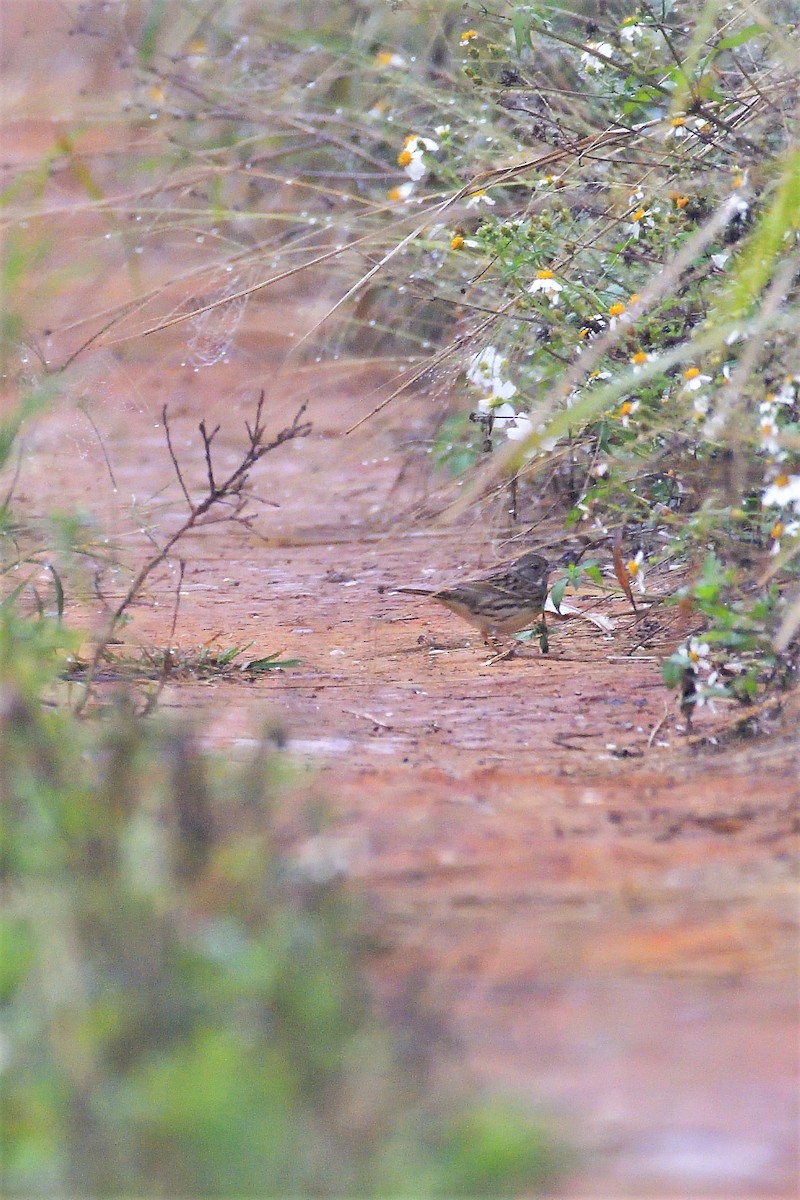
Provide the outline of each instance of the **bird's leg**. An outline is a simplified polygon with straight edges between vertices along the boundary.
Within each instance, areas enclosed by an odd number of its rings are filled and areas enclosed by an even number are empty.
[[[486,665],[493,665],[510,659],[516,652],[518,645],[514,639],[503,649],[498,638],[492,638],[492,643],[496,652],[486,661]]]
[[[540,624],[540,632],[539,643],[542,654],[547,654],[549,651],[549,641],[545,615],[543,611]]]

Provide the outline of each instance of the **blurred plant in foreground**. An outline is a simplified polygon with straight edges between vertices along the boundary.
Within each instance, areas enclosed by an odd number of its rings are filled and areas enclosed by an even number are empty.
[[[277,730],[267,731],[248,759],[233,767],[203,753],[189,729],[137,720],[124,696],[99,723],[40,701],[73,641],[57,621],[24,619],[7,603],[0,613],[0,784],[3,814],[0,860],[6,902],[0,930],[0,1071],[2,1075],[2,1183],[6,1194],[291,1195],[492,1194],[538,1188],[557,1166],[553,1146],[539,1124],[516,1109],[495,1103],[465,1104],[449,1085],[437,1084],[430,1035],[412,1009],[403,1035],[388,1033],[372,1006],[362,970],[368,939],[352,895],[343,885],[347,867],[337,840],[326,836],[313,812],[284,803],[292,779]]]

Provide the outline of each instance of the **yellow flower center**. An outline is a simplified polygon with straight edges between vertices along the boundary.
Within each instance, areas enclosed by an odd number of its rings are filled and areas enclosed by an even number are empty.
[[[775,478],[774,482],[774,486],[781,487],[787,487],[790,481],[789,476],[785,473],[781,473]]]
[[[478,37],[478,31],[471,29],[462,32],[460,39],[461,44],[465,44]]]
[[[554,275],[553,271],[548,269],[544,269],[537,271],[536,278],[543,280],[552,279]]]
[[[699,376],[700,374],[699,368],[695,367],[692,367],[685,370],[683,374],[684,379],[688,381],[695,378]]]
[[[629,560],[627,564],[627,570],[629,575],[633,580],[640,573],[640,564],[633,560]]]
[[[452,237],[450,245],[452,250],[456,250],[462,247],[464,243],[464,236],[457,234]]]
[[[632,222],[636,223],[641,221],[646,214],[646,210],[640,208],[633,213],[631,218]]]
[[[641,298],[638,293],[635,293],[630,296],[629,301],[630,304],[634,304],[638,303]]]
[[[625,310],[625,306],[622,302],[618,302],[612,305],[611,305],[608,311],[611,316],[614,317],[621,315]]]
[[[686,122],[685,118],[681,117],[677,117],[672,119],[671,124],[673,128],[679,128],[685,126]]]
[[[647,362],[648,357],[646,352],[642,351],[637,351],[633,356],[631,361],[635,365],[641,365]]]
[[[405,167],[411,163],[412,159],[412,154],[407,148],[399,153],[397,160],[399,166]]]
[[[779,540],[784,532],[784,525],[782,521],[777,521],[772,528],[769,535],[775,540]]]
[[[633,410],[633,406],[631,401],[626,401],[620,406],[619,413],[620,416],[626,416],[631,414]]]

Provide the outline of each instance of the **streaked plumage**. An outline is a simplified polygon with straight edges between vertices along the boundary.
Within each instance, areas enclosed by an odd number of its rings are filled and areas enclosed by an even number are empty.
[[[437,601],[480,630],[485,639],[516,633],[531,626],[542,617],[548,590],[549,562],[537,552],[528,552],[515,561],[489,575],[441,589],[402,587],[393,590],[403,593],[426,596]]]

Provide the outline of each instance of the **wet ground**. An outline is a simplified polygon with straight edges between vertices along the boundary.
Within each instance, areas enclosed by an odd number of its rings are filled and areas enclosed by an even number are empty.
[[[641,626],[622,601],[599,596],[570,597],[579,606],[615,619],[612,633],[579,618],[551,623],[550,654],[532,643],[507,662],[487,666],[487,649],[455,616],[423,599],[378,591],[401,582],[437,583],[491,566],[497,551],[473,526],[422,526],[409,516],[419,500],[419,484],[398,485],[395,420],[346,438],[333,435],[358,411],[359,380],[342,383],[321,368],[308,390],[314,433],[266,458],[254,475],[255,492],[280,508],[256,505],[253,531],[222,523],[192,534],[181,550],[186,566],[174,635],[175,567],[155,577],[133,612],[119,658],[171,644],[190,661],[199,647],[244,647],[241,662],[276,653],[299,664],[261,677],[196,678],[177,672],[162,693],[162,708],[201,720],[209,744],[231,753],[250,745],[265,722],[278,720],[330,809],[331,827],[311,852],[334,860],[371,899],[384,947],[375,978],[388,1007],[414,981],[482,1085],[510,1090],[545,1108],[587,1160],[563,1185],[563,1195],[791,1196],[794,1188],[797,1142],[797,704],[761,716],[762,735],[743,739],[730,712],[700,713],[688,735],[660,678],[659,654],[676,635],[667,610],[659,610],[665,633],[641,647]],[[163,398],[171,395],[173,443],[198,489],[203,479],[196,420],[221,421],[220,463],[234,466],[253,391],[237,385],[241,363],[206,373],[141,368],[137,407],[117,411],[102,402],[93,410],[117,484],[114,493],[101,449],[68,407],[40,420],[28,436],[18,490],[34,509],[99,496],[104,525],[141,556],[140,515],[148,513],[156,537],[177,525],[182,511],[157,416]],[[302,381],[286,376],[270,409],[281,422],[303,394]],[[122,592],[110,574],[101,585],[108,599]],[[76,619],[89,620],[86,603],[75,606]]]
[[[550,655],[543,657],[534,641],[510,661],[489,666],[480,639],[443,608],[386,590],[401,582],[433,586],[489,568],[514,546],[472,511],[453,525],[434,518],[438,483],[407,448],[432,428],[424,403],[399,401],[349,437],[342,432],[371,409],[381,374],[373,367],[342,362],[301,365],[285,354],[320,313],[303,295],[262,296],[249,306],[226,361],[201,370],[186,365],[186,331],[93,348],[80,362],[53,411],[28,427],[16,490],[18,505],[30,514],[77,506],[91,512],[126,564],[144,561],[148,529],[157,540],[178,526],[185,509],[165,447],[161,408],[167,402],[175,451],[193,495],[202,489],[205,469],[196,424],[220,422],[218,469],[237,465],[257,391],[266,387],[268,428],[278,430],[306,400],[313,433],[279,449],[254,470],[253,527],[218,523],[193,532],[179,550],[186,567],[175,621],[176,558],[148,582],[117,655],[172,645],[189,657],[200,647],[244,647],[241,662],[277,653],[300,663],[279,672],[200,679],[175,672],[162,693],[162,707],[201,720],[208,743],[232,754],[251,743],[265,722],[279,720],[314,789],[328,801],[332,824],[313,852],[332,856],[370,900],[384,945],[374,980],[390,1011],[412,985],[432,1007],[480,1086],[510,1090],[550,1114],[579,1154],[559,1193],[565,1196],[794,1197],[798,1182],[798,702],[760,712],[757,738],[736,727],[731,711],[701,712],[687,734],[660,679],[660,659],[684,632],[664,607],[645,631],[622,600],[588,594],[567,599],[615,621],[609,633],[580,618],[552,622]],[[109,270],[105,295],[77,277],[55,305],[60,325],[126,296],[131,276]],[[34,155],[48,128],[38,120],[36,146],[21,117],[7,126],[6,156]],[[104,610],[88,589],[68,592],[68,616],[90,628]],[[109,570],[98,583],[107,601],[122,594],[124,577]],[[77,335],[56,333],[47,354],[65,354]],[[676,586],[665,576],[651,580],[656,595]],[[75,404],[83,396],[91,422]]]

